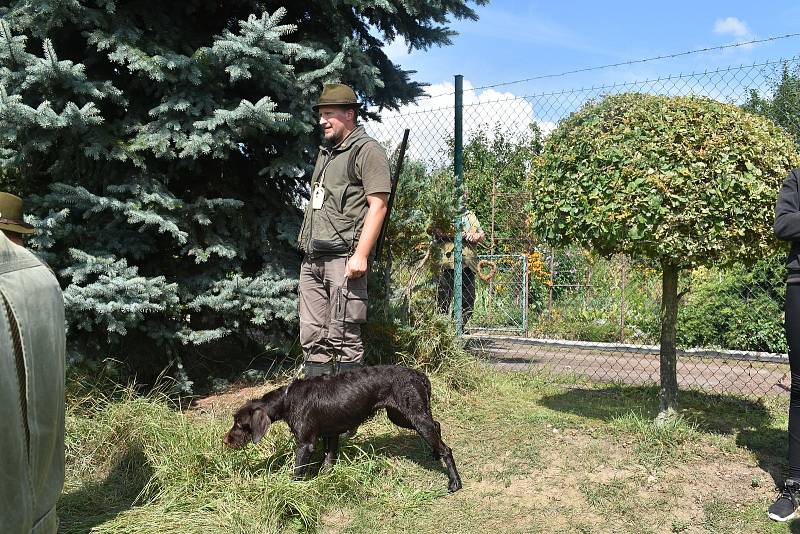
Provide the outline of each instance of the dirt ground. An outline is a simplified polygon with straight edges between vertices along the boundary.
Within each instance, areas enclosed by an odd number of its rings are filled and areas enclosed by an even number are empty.
[[[220,417],[224,418],[230,416],[240,406],[252,399],[261,397],[265,393],[275,387],[272,385],[245,386],[233,384],[225,391],[202,398],[195,399],[190,406],[189,414],[202,415],[207,415],[215,418]]]
[[[667,524],[655,525],[664,521],[664,515],[672,515],[672,525],[688,525],[678,531],[707,532],[702,526],[708,519],[705,505],[712,499],[724,499],[733,510],[743,508],[755,500],[773,498],[774,492],[769,482],[754,488],[751,480],[770,478],[760,467],[740,462],[712,463],[702,460],[654,471],[629,462],[629,454],[625,447],[578,433],[560,435],[561,443],[554,443],[543,451],[542,462],[543,468],[533,476],[516,478],[506,486],[489,479],[472,485],[469,492],[490,495],[495,503],[501,502],[515,513],[505,517],[515,517],[519,523],[512,528],[506,523],[508,531],[525,532],[530,524],[546,524],[551,531],[573,531],[576,521],[592,526],[593,532],[631,532],[632,517],[646,512],[648,506],[657,506],[659,510],[650,510],[653,515],[650,527],[657,531],[676,531]],[[615,493],[607,498],[609,502],[588,502],[585,492],[581,490],[582,485],[615,488]],[[575,458],[598,458],[597,447],[603,448],[604,463],[588,467]],[[564,503],[572,503],[575,509],[561,515],[543,512],[547,510],[563,510]],[[582,476],[575,475],[582,468],[586,469]],[[571,454],[563,454],[567,446]]]

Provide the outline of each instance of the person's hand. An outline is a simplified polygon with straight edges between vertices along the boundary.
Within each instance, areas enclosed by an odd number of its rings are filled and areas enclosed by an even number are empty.
[[[464,232],[463,235],[466,241],[471,244],[475,244],[479,243],[483,240],[484,234],[482,230],[475,232]]]
[[[349,258],[346,265],[345,277],[349,279],[353,279],[361,277],[367,272],[368,264],[367,256],[365,255],[355,254]]]

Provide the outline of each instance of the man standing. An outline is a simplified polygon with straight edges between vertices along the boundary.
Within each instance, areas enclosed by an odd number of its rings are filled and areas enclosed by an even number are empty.
[[[470,210],[465,210],[462,219],[462,235],[463,239],[462,260],[462,320],[464,325],[468,322],[474,308],[475,292],[475,275],[478,263],[475,247],[484,240],[484,233],[479,221],[474,213]],[[437,283],[437,306],[440,313],[447,314],[451,302],[453,298],[455,274],[454,267],[454,238],[453,234],[439,235],[433,232],[434,236],[434,246],[441,247],[441,269]]]
[[[385,150],[357,124],[357,111],[361,105],[350,87],[340,84],[331,84],[324,87],[315,109],[318,113],[323,139],[311,181],[311,199],[306,208],[298,240],[299,247],[304,252],[299,285],[300,342],[303,349],[306,377],[354,368],[362,365],[364,352],[360,325],[367,321],[367,275],[377,239],[386,213],[391,184],[389,164]]]

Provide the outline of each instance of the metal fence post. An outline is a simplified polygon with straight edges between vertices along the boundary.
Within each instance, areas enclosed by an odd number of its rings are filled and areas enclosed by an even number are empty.
[[[553,303],[554,275],[555,261],[554,263],[555,250],[551,246],[550,250],[549,273],[550,278],[550,282],[548,290],[548,319],[552,321]]]
[[[622,254],[621,270],[620,309],[620,343],[625,343],[625,310],[626,298],[625,294],[627,273],[626,256]]]
[[[523,312],[522,316],[524,332],[524,338],[529,336],[528,312],[529,302],[529,282],[528,259],[527,253],[522,255],[523,282]]]
[[[454,224],[455,229],[454,236],[454,296],[453,300],[454,318],[457,336],[461,336],[463,332],[462,302],[463,298],[462,277],[463,270],[462,243],[463,219],[464,208],[463,193],[463,75],[455,75],[455,82],[454,167],[456,204],[457,208]]]

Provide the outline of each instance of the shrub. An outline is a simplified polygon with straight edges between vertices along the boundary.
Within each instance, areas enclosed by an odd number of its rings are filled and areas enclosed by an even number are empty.
[[[700,97],[671,97],[632,93],[609,96],[598,102],[592,102],[560,124],[547,140],[540,165],[535,166],[532,179],[536,196],[530,207],[535,229],[549,244],[559,246],[576,244],[606,255],[623,253],[657,262],[662,273],[661,394],[662,412],[673,411],[677,405],[676,332],[679,275],[685,269],[701,265],[726,265],[738,261],[753,261],[775,252],[778,244],[771,230],[775,195],[787,171],[800,161],[793,139],[772,122],[731,105]]]

